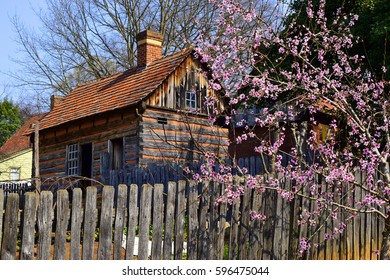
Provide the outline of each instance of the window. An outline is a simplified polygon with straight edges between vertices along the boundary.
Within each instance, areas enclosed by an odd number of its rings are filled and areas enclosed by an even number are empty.
[[[186,92],[186,108],[189,109],[196,109],[196,92]]]
[[[123,138],[117,138],[119,139],[114,139],[109,141],[109,152],[111,157],[111,161],[110,166],[111,164],[111,170],[119,170],[123,169],[123,161],[124,163],[123,156],[124,158],[123,151]]]
[[[79,148],[78,144],[72,144],[67,146],[67,175],[71,175],[69,176],[75,175],[79,175]]]
[[[20,180],[20,168],[11,168],[10,171],[10,180],[14,181],[16,180]]]

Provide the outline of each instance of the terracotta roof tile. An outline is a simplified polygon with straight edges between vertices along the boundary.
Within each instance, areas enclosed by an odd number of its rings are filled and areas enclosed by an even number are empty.
[[[102,79],[84,84],[77,87],[69,94],[65,97],[61,104],[55,107],[40,123],[40,130],[45,129],[92,115],[136,104],[151,94],[193,51],[188,49],[163,58],[152,63],[141,69],[136,68],[121,72]]]
[[[44,114],[40,114],[32,117],[21,126],[11,137],[11,138],[6,141],[0,148],[0,155],[10,155],[23,150],[30,148],[30,139],[29,135],[26,135],[26,132],[30,130],[31,125],[35,122],[40,120],[41,119],[46,115]]]

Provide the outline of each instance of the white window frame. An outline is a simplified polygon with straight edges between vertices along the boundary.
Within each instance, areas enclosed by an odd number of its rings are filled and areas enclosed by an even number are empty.
[[[71,176],[78,175],[79,175],[80,168],[79,157],[79,153],[80,149],[78,144],[69,144],[71,145],[67,145],[67,175]]]
[[[11,167],[13,168],[10,168],[10,180],[12,181],[16,181],[20,180],[20,176],[21,172],[20,168],[15,167]]]
[[[197,107],[197,93],[194,91],[187,91],[185,94],[185,105],[187,109],[196,109]]]

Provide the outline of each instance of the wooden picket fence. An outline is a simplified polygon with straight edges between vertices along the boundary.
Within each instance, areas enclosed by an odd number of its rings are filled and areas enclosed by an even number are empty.
[[[223,186],[213,183],[201,185],[181,180],[177,182],[170,182],[166,185],[160,184],[139,186],[134,184],[130,185],[106,186],[100,191],[95,187],[88,187],[84,193],[79,189],[73,189],[70,196],[68,190],[58,190],[54,196],[52,191],[43,191],[39,194],[26,192],[22,200],[18,193],[11,193],[6,196],[0,191],[0,222],[1,259],[42,260],[56,259],[89,260],[117,259],[190,260],[215,259],[296,259],[298,244],[303,231],[311,230],[306,226],[297,226],[297,220],[302,203],[310,203],[300,200],[288,202],[272,191],[260,192],[248,189],[241,198],[231,205],[224,203],[217,205],[213,203],[223,190]],[[363,214],[347,225],[347,229],[338,239],[326,240],[322,236],[325,228],[334,226],[329,223],[312,235],[318,246],[312,246],[310,253],[303,258],[310,259],[377,259],[375,252],[380,246],[383,223],[374,216]],[[266,223],[250,219],[250,212],[253,208],[267,215]]]

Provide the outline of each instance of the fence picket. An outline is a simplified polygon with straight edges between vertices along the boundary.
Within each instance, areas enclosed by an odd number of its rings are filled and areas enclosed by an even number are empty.
[[[349,223],[340,238],[324,240],[324,235],[339,226],[340,219],[333,221],[327,212],[323,211],[323,223],[313,226],[298,225],[298,218],[304,208],[311,213],[320,210],[318,202],[310,198],[296,197],[291,204],[271,190],[260,193],[255,190],[246,189],[243,196],[232,201],[232,206],[224,202],[215,206],[214,201],[221,193],[221,186],[213,182],[204,182],[202,186],[195,182],[181,182],[170,182],[167,187],[161,184],[143,185],[139,201],[138,193],[139,187],[133,183],[129,189],[125,184],[115,187],[104,187],[103,192],[98,195],[96,186],[87,188],[84,208],[82,204],[82,194],[80,189],[74,189],[72,199],[70,212],[68,192],[64,190],[56,191],[55,216],[53,210],[53,191],[44,191],[39,194],[25,193],[22,198],[17,194],[9,194],[5,197],[0,189],[0,211],[5,213],[0,216],[1,259],[34,259],[34,227],[38,225],[37,259],[68,259],[66,239],[69,220],[71,220],[70,259],[83,259],[123,259],[123,251],[122,246],[126,248],[125,259],[134,259],[137,226],[139,225],[139,236],[138,259],[183,259],[184,242],[187,242],[187,259],[296,259],[299,238],[312,234],[312,247],[310,253],[303,258],[312,259],[378,259],[372,252],[379,249],[384,221],[378,217],[367,213],[359,214],[353,223]],[[365,191],[358,188],[348,194],[337,192],[319,180],[318,187],[321,192],[335,193],[336,199],[344,199],[351,206],[365,196]],[[264,222],[250,219],[250,210],[265,214],[268,219]],[[16,250],[16,239],[18,232],[22,233],[20,255]],[[292,182],[287,180],[281,180],[281,189],[289,189]],[[348,218],[350,213],[335,206],[342,217]],[[98,248],[94,248],[96,232],[100,235]],[[302,194],[310,194],[311,189],[301,189]],[[123,231],[126,223],[128,229],[125,241]],[[23,209],[19,210],[19,201],[24,201]],[[152,236],[150,236],[150,224],[153,224]],[[350,191],[348,186],[339,189]],[[167,188],[167,197],[163,196]]]
[[[55,240],[54,249],[54,260],[65,260],[66,256],[66,249],[65,245],[66,241],[66,235],[68,224],[69,201],[68,192],[67,190],[59,190],[57,193],[57,201],[56,205],[57,209],[56,224]]]
[[[97,220],[97,211],[96,207],[97,201],[97,191],[96,187],[87,187],[86,193],[86,197],[84,217],[83,243],[82,250],[82,255],[83,260],[92,260],[94,257],[94,250],[95,232]]]
[[[3,189],[0,188],[0,245],[2,244],[3,228],[3,220],[4,204],[4,193]],[[1,250],[1,245],[0,248]]]
[[[238,256],[239,259],[244,260],[248,259],[249,255],[248,254],[248,246],[250,238],[249,239],[250,231],[250,215],[251,205],[252,189],[247,188],[246,190],[245,188],[244,194],[242,198],[241,208],[240,229],[239,231]]]
[[[164,200],[163,196],[164,184],[155,184],[154,187],[153,210],[153,228],[152,247],[152,251],[151,256],[153,260],[161,260],[162,254],[162,242],[163,230],[164,208]]]
[[[120,184],[117,189],[117,197],[115,221],[114,238],[114,243],[113,260],[117,260],[121,259],[122,244],[123,238],[124,232],[123,234],[125,224],[126,222],[126,214],[127,192],[127,186],[123,184]]]
[[[199,240],[198,255],[198,259],[203,260],[208,259],[209,242],[209,238],[207,228],[208,214],[209,210],[210,196],[210,190],[209,186],[210,182],[205,182],[202,187],[202,190],[200,206],[199,229]]]
[[[74,188],[72,194],[71,217],[71,224],[70,259],[73,260],[80,260],[81,256],[80,248],[81,238],[82,213],[82,190],[79,188]]]
[[[126,254],[125,259],[128,260],[132,260],[134,256],[135,239],[136,231],[136,227],[138,223],[138,186],[135,184],[131,184],[130,187],[130,191],[128,205],[128,229],[126,239]]]
[[[14,213],[19,213],[19,195],[15,193],[12,193],[8,195],[4,220],[5,227],[4,228],[4,232],[1,249],[1,259],[6,260],[14,260],[16,255],[17,236],[18,230],[17,225],[18,227],[18,214]]]
[[[144,184],[142,187],[141,198],[141,204],[142,206],[140,210],[139,225],[139,237],[138,260],[144,260],[148,259],[149,253],[149,233],[151,221],[151,215],[152,193],[152,186],[148,184]]]
[[[166,260],[170,260],[172,255],[172,243],[173,237],[174,221],[175,205],[176,183],[171,181],[168,185],[168,192],[165,218],[164,244],[163,245],[163,259]]]
[[[189,186],[188,217],[189,221],[188,226],[188,230],[187,251],[188,249],[187,258],[189,260],[197,260],[197,243],[199,226],[198,221],[198,208],[199,204],[198,195],[198,184],[192,181]]]
[[[237,258],[238,237],[239,226],[240,204],[240,200],[236,198],[233,202],[232,209],[232,216],[230,228],[229,252],[229,260],[236,260]]]
[[[50,251],[52,227],[52,214],[53,196],[52,192],[46,191],[40,193],[40,198],[38,212],[38,236],[39,234],[38,243],[38,247],[37,258],[40,260],[50,260]]]
[[[249,255],[249,259],[254,260],[258,260],[261,256],[261,246],[262,248],[261,239],[262,227],[261,223],[263,223],[257,219],[253,219],[251,223],[250,238]],[[255,189],[253,193],[253,198],[252,207],[251,209],[257,213],[261,213],[261,192],[260,192]]]
[[[184,243],[183,245],[184,239],[184,231],[185,211],[186,207],[185,202],[185,192],[186,182],[182,180],[178,182],[176,199],[177,203],[176,207],[175,228],[174,252],[174,259],[177,260],[181,260],[183,257]]]
[[[105,186],[103,189],[102,204],[100,222],[99,238],[98,253],[98,260],[106,260],[110,259],[111,255],[112,241],[112,220],[113,212],[114,196],[115,194],[113,186]]]
[[[216,182],[212,182],[210,185],[210,200],[209,221],[209,252],[208,259],[213,260],[217,259],[218,249],[217,245],[218,237],[218,208],[215,204],[216,200],[219,195],[219,186]]]
[[[25,194],[24,199],[23,225],[22,244],[20,254],[20,260],[34,260],[34,250],[35,230],[37,203],[37,197],[35,193],[29,192]]]
[[[227,212],[228,208],[227,206],[227,202],[221,202],[219,206],[219,219],[218,229],[217,254],[217,259],[221,260],[224,259],[225,245],[225,234],[226,228]]]

